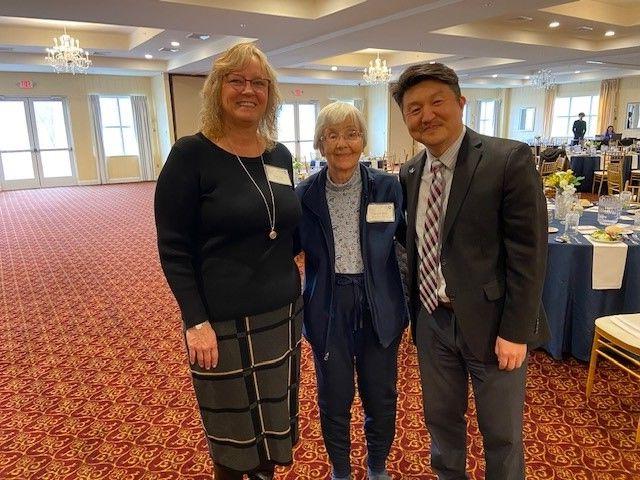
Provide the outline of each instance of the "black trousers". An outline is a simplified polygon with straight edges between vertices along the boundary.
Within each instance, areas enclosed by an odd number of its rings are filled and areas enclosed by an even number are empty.
[[[499,369],[497,363],[486,363],[475,358],[464,342],[452,311],[439,306],[431,315],[423,307],[419,313],[416,328],[416,340],[422,384],[425,420],[432,439],[431,452],[432,467],[440,480],[458,480],[468,478],[465,471],[466,451],[466,428],[465,413],[467,409],[469,376],[473,387],[479,426],[484,442],[487,480],[521,480],[525,479],[522,431],[526,373],[526,362],[518,369],[508,372]]]
[[[334,293],[335,307],[333,326],[328,339],[328,356],[324,357],[324,352],[314,352],[321,425],[325,445],[336,477],[348,477],[350,473],[350,438],[351,406],[355,395],[354,370],[357,374],[358,391],[362,401],[365,417],[364,425],[368,454],[368,468],[377,473],[384,471],[387,458],[395,435],[397,363],[397,358],[400,336],[387,348],[382,347],[373,328],[370,313],[366,305],[362,275],[337,275]]]

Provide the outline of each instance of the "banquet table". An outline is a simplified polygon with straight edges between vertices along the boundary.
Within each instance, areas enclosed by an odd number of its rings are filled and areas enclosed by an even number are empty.
[[[559,359],[568,354],[580,360],[588,361],[595,328],[595,319],[602,316],[620,313],[631,313],[640,312],[640,240],[627,240],[628,249],[622,286],[619,290],[592,290],[593,245],[581,234],[573,235],[570,244],[559,243],[554,239],[563,233],[564,226],[554,219],[550,225],[559,229],[557,233],[549,233],[547,269],[543,293],[543,302],[551,333],[550,341],[544,347],[554,358]],[[597,222],[597,213],[585,211],[580,220],[580,225],[593,225],[602,228]],[[620,220],[620,224],[632,224],[632,221]]]
[[[604,171],[604,155],[572,155],[570,158],[570,167],[576,176],[582,176],[584,177],[577,191],[586,192],[590,192],[592,188],[594,173],[599,170]],[[639,169],[639,161],[637,153],[632,155],[626,155],[623,166],[623,183],[630,179],[631,169]]]

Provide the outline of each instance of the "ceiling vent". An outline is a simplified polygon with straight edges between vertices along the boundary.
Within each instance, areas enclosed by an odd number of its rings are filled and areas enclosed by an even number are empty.
[[[210,34],[204,33],[195,33],[191,32],[193,33],[188,34],[186,38],[204,41],[208,40],[210,38]]]
[[[174,47],[163,47],[158,50],[161,52],[172,52],[174,53],[179,51],[179,49]]]
[[[593,28],[595,27],[585,25],[578,27],[578,29],[576,30],[587,32],[591,32],[595,29]]]
[[[517,23],[522,23],[531,22],[533,21],[533,17],[522,15],[524,16],[519,16],[512,18],[509,19],[510,22]]]
[[[0,47],[0,52],[11,52],[15,50],[11,47]]]

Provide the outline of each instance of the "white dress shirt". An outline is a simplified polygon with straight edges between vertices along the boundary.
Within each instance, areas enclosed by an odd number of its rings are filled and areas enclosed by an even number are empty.
[[[444,302],[450,302],[445,292],[446,285],[439,259],[442,239],[442,231],[446,214],[449,196],[451,188],[458,153],[467,128],[463,126],[461,134],[456,140],[440,157],[436,157],[427,149],[427,157],[423,171],[420,184],[416,214],[416,238],[420,263],[423,257],[422,253],[424,244],[425,220],[428,198],[432,180],[431,165],[434,160],[438,160],[442,163],[444,168],[443,175],[445,183],[445,188],[443,194],[442,210],[439,220],[439,227],[440,244],[438,252],[438,298]]]

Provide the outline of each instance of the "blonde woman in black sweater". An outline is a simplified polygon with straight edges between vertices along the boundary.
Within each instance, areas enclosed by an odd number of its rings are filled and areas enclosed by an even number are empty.
[[[251,44],[238,44],[216,60],[202,90],[201,132],[176,141],[159,178],[156,191],[155,208],[159,252],[163,270],[181,311],[194,386],[217,480],[240,479],[247,473],[250,479],[271,479],[275,465],[291,464],[292,447],[298,439],[297,422],[299,355],[301,328],[300,278],[294,259],[293,235],[301,214],[299,204],[293,191],[292,158],[286,147],[274,141],[276,116],[279,99],[274,72],[263,53]]]

